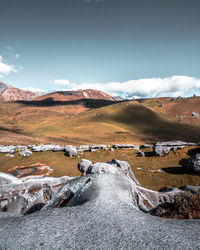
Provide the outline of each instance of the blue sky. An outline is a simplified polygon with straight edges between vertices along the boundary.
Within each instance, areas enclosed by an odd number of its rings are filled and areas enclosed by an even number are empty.
[[[0,17],[0,81],[22,88],[33,87],[47,90],[60,89],[77,89],[90,87],[107,91],[114,95],[141,96],[189,95],[194,92],[199,95],[200,65],[199,61],[200,53],[200,0],[55,0],[1,0]]]

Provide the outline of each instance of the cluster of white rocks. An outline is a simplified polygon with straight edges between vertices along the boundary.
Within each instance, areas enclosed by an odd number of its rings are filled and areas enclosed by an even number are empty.
[[[9,155],[6,155],[12,157],[14,152],[18,150],[19,151],[19,155],[24,157],[29,156],[34,152],[42,152],[51,151],[55,152],[64,151],[69,156],[77,156],[78,153],[83,152],[93,152],[101,150],[109,150],[113,151],[115,149],[134,149],[139,150],[140,146],[138,146],[131,144],[122,144],[106,145],[102,144],[98,145],[81,145],[77,147],[70,145],[66,145],[46,144],[41,144],[39,145],[16,146],[7,146],[1,145],[0,148],[0,153],[5,153]]]
[[[41,152],[50,151],[57,152],[62,151],[66,152],[66,155],[71,157],[72,156],[76,156],[80,153],[85,152],[93,152],[101,150],[108,150],[113,151],[116,149],[131,149],[138,150],[138,156],[143,157],[145,156],[145,153],[140,149],[149,148],[153,148],[153,154],[157,156],[168,154],[170,150],[176,151],[174,150],[181,149],[187,146],[195,146],[198,144],[179,141],[169,141],[167,142],[157,142],[152,145],[153,144],[132,145],[134,144],[121,144],[107,145],[103,144],[95,145],[81,145],[77,146],[67,145],[48,144],[32,145],[23,146],[19,145],[19,146],[14,145],[16,146],[11,145],[11,146],[0,145],[0,153],[4,153],[7,155],[5,156],[13,157],[15,151],[19,151],[19,155],[23,157],[27,157],[31,155],[33,151],[34,152]]]

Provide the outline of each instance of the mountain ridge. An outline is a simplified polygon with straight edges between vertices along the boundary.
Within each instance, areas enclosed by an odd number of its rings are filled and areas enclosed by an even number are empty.
[[[22,100],[26,101],[31,100],[39,100],[37,101],[44,100],[50,98],[55,101],[67,101],[83,99],[98,99],[116,101],[116,99],[110,95],[102,91],[95,90],[91,89],[87,89],[81,90],[83,89],[77,90],[57,90],[49,92],[43,93],[42,95],[38,95],[38,94],[34,92],[29,90],[25,90],[18,88],[12,86],[2,82],[0,82],[0,100],[1,102],[14,101]]]
[[[0,101],[5,102],[9,101],[26,100],[32,100],[38,96],[34,93],[30,91],[23,90],[12,86],[2,82],[0,82]]]

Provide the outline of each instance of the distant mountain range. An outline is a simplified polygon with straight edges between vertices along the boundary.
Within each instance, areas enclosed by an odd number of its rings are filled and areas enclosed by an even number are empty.
[[[24,90],[8,85],[2,82],[0,82],[0,101],[3,102],[11,101],[24,100],[28,101],[29,100],[42,100],[52,98],[52,100],[57,101],[68,101],[82,99],[95,99],[110,100],[114,101],[117,100],[108,94],[101,91],[89,89],[84,90],[70,91],[58,91],[58,90],[45,93],[43,95],[39,95],[34,92],[26,90]]]
[[[31,100],[38,97],[37,96],[35,93],[34,93],[30,91],[25,91],[21,89],[8,85],[2,82],[0,82],[0,101],[6,102],[7,101],[27,100]]]

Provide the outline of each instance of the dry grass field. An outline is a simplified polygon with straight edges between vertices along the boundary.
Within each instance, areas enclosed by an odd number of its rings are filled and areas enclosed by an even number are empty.
[[[108,151],[88,152],[80,154],[80,158],[76,157],[69,157],[65,156],[64,152],[45,152],[33,153],[33,155],[27,158],[21,157],[16,153],[14,158],[7,157],[3,154],[0,155],[0,171],[7,172],[11,168],[18,166],[27,166],[38,163],[45,164],[53,169],[53,171],[50,176],[54,176],[56,177],[65,175],[72,176],[81,175],[77,168],[77,164],[81,158],[85,158],[95,162],[100,161],[105,162],[115,158],[120,160],[124,160],[129,162],[136,177],[143,187],[158,190],[162,187],[168,186],[169,187],[177,187],[187,185],[200,185],[200,175],[187,172],[184,167],[185,160],[189,158],[192,151],[196,147],[188,148],[189,147],[174,152],[170,152],[168,155],[159,157],[155,156],[152,156],[152,149],[146,149],[144,151],[147,157],[137,157],[137,150],[123,150],[119,149],[112,152]],[[200,148],[198,147],[195,152],[200,152]]]
[[[118,102],[98,100],[79,100],[67,102],[50,100],[34,101],[27,101],[0,103],[0,144],[34,144],[51,142],[61,144],[81,145],[82,144],[100,144],[131,143],[138,145],[145,143],[153,143],[157,141],[178,140],[194,142],[199,142],[200,134],[200,120],[192,118],[191,112],[200,113],[200,97],[180,99],[161,98],[148,99],[137,101],[130,101]],[[16,166],[26,166],[38,163],[45,164],[54,169],[51,176],[60,176],[64,175],[75,176],[80,174],[77,169],[77,163],[82,158],[87,158],[94,162],[99,161],[105,162],[114,158],[121,160],[125,160],[129,162],[136,176],[143,186],[157,190],[164,186],[200,185],[200,175],[187,173],[182,165],[183,159],[189,158],[188,152],[188,148],[171,153],[165,156],[159,157],[152,156],[151,150],[146,149],[146,158],[137,157],[137,151],[133,150],[115,150],[114,152],[106,151],[80,154],[80,158],[74,157],[70,158],[65,156],[64,152],[52,152],[34,153],[30,158],[23,158],[16,154],[12,159],[1,154],[0,157],[0,171],[5,171]],[[177,119],[174,115],[181,115],[186,114],[184,119]]]
[[[108,144],[117,143],[134,143],[136,144],[145,142],[150,143],[157,141],[176,140],[180,140],[198,142],[200,137],[199,120],[192,118],[191,112],[197,112],[200,106],[200,98],[189,98],[181,100],[174,100],[170,101],[169,98],[160,98],[158,99],[147,99],[140,102],[134,101],[117,102],[98,100],[78,100],[68,102],[47,100],[45,101],[14,102],[0,103],[0,130],[1,134],[0,139],[0,144],[23,144],[45,142],[52,142],[62,144],[71,144],[75,145],[84,144],[93,144],[104,143]],[[187,112],[186,118],[180,120],[175,118],[175,114],[180,115]],[[159,108],[160,101],[164,104]]]

